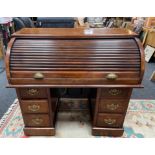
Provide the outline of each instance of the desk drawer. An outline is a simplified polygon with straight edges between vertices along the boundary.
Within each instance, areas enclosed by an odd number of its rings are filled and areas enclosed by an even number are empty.
[[[49,127],[50,125],[50,120],[48,115],[46,114],[28,114],[23,116],[24,118],[25,126],[28,127]]]
[[[36,100],[36,98],[41,99],[47,98],[47,89],[45,88],[19,88],[19,93],[21,98],[24,99],[31,99],[35,98]]]
[[[109,100],[104,99],[100,99],[99,103],[99,107],[98,111],[102,113],[103,112],[110,112],[121,113],[125,112],[126,109],[128,104],[128,100],[117,100],[111,99],[113,100],[109,99]]]
[[[122,99],[126,98],[130,95],[131,89],[129,88],[102,88],[101,91],[101,98],[104,98],[117,99],[117,98]]]
[[[49,112],[48,101],[49,100],[21,100],[21,107],[23,112],[26,113],[48,113]]]
[[[122,127],[124,118],[125,117],[121,114],[104,114],[100,113],[99,115],[98,113],[97,121],[96,125],[98,126],[105,127]]]

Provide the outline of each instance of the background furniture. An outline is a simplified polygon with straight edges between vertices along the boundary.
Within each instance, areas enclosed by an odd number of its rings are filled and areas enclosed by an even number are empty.
[[[155,17],[148,17],[147,16],[146,21],[144,26],[148,27],[152,28],[150,27],[155,27]]]
[[[14,17],[13,19],[15,30],[16,31],[20,30],[20,29],[24,28],[28,27],[26,28],[31,28],[35,27],[33,21],[28,17]]]
[[[149,45],[155,48],[155,29],[145,27],[144,26],[143,31],[147,32],[147,35],[144,43],[144,47],[146,47],[146,45]]]
[[[14,32],[14,28],[13,24],[12,19],[11,17],[0,17],[0,31],[2,34],[3,43],[6,50],[7,46],[7,45],[10,39],[11,34]]]
[[[75,18],[71,17],[35,17],[37,18],[31,17],[33,18],[27,17],[14,17],[13,20],[15,27],[15,31],[17,31],[23,28],[34,28],[32,27],[40,28],[38,27],[47,28],[73,28],[75,23]]]
[[[37,17],[37,21],[35,22],[37,22],[36,26],[38,27],[47,28],[72,28],[74,27],[75,19],[72,17]]]
[[[154,70],[150,78],[151,81],[155,82],[155,72]]]
[[[3,55],[3,40],[1,32],[0,34],[0,59],[2,59]]]

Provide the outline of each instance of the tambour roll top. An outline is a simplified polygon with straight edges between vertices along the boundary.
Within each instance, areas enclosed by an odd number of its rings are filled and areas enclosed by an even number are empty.
[[[84,86],[93,87],[111,85],[130,85],[136,86],[140,85],[144,70],[144,62],[143,49],[140,42],[136,37],[136,34],[130,31],[123,29],[75,29],[77,28],[67,29],[63,28],[57,29],[50,29],[30,28],[28,29],[23,29],[17,33],[13,34],[7,51],[6,60],[7,73],[9,84],[13,86],[18,85],[48,85],[57,87],[60,86]]]

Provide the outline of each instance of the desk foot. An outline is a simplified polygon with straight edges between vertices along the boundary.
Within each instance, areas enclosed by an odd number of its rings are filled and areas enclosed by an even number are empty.
[[[25,135],[30,136],[54,136],[55,134],[55,128],[39,128],[25,127],[24,130]]]
[[[92,135],[97,136],[104,136],[117,137],[121,137],[123,135],[124,129],[122,128],[105,128],[93,127],[92,130]]]

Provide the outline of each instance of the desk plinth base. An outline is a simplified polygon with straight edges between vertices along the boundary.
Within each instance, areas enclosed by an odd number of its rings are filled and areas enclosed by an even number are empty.
[[[92,130],[92,135],[97,136],[104,136],[117,137],[121,137],[123,135],[124,129],[122,128],[105,128],[93,127]]]
[[[25,127],[24,130],[25,135],[30,136],[54,136],[55,134],[55,128],[39,128]]]

